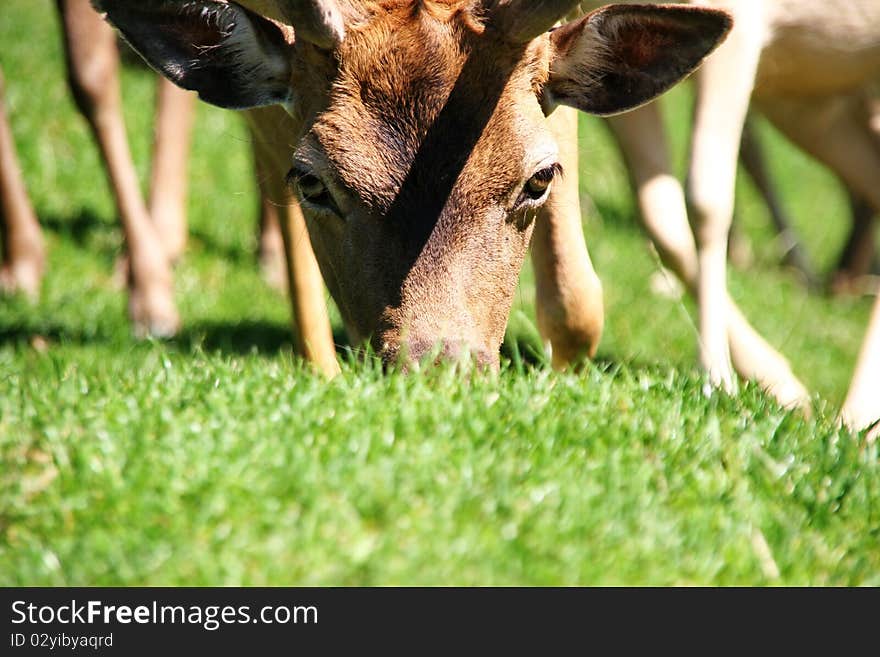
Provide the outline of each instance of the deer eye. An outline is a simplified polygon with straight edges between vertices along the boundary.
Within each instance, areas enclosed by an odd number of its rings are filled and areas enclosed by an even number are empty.
[[[327,187],[319,177],[308,171],[299,169],[295,167],[287,175],[288,184],[298,193],[303,203],[316,209],[328,210],[338,215],[340,214],[337,206]]]
[[[552,183],[556,176],[562,173],[561,165],[557,163],[542,169],[537,172],[527,181],[520,198],[520,204],[541,201],[548,193]]]

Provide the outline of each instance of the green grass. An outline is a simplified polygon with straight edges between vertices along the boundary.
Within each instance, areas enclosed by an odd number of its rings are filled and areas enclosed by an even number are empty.
[[[786,412],[750,385],[735,397],[705,396],[695,363],[693,306],[652,295],[647,280],[658,268],[637,228],[622,166],[600,122],[584,119],[582,188],[595,204],[584,221],[588,240],[606,290],[608,324],[597,364],[580,375],[552,373],[541,359],[516,357],[539,352],[529,269],[525,269],[504,352],[512,355],[498,376],[461,377],[449,367],[418,376],[382,375],[372,364],[345,360],[342,375],[328,384],[290,354],[286,300],[263,283],[253,258],[256,202],[245,131],[234,114],[200,106],[191,169],[191,245],[175,281],[184,327],[180,339],[141,343],[131,339],[123,294],[111,280],[121,241],[97,153],[65,90],[54,4],[47,0],[6,0],[0,22],[0,55],[20,155],[35,206],[46,229],[51,262],[42,297],[35,306],[15,298],[0,302],[0,585],[437,584],[880,584],[880,476],[877,450],[835,426],[832,411],[844,396],[871,301],[810,296],[777,265],[764,210],[747,183],[738,189],[738,214],[756,255],[749,271],[731,271],[732,292],[761,331],[787,354],[817,399],[814,419]],[[827,268],[842,244],[847,227],[845,199],[831,178],[762,125],[784,197],[813,258]],[[126,68],[123,83],[132,148],[144,181],[148,173],[154,81],[147,71]],[[667,101],[676,152],[683,157],[689,91],[681,90]]]

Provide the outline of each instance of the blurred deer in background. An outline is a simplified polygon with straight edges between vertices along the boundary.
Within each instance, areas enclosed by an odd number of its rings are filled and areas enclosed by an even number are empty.
[[[186,203],[187,189],[187,163],[195,95],[182,90],[163,77],[159,77],[150,195],[146,203],[141,195],[126,136],[121,104],[119,74],[120,56],[115,32],[86,0],[57,0],[70,88],[77,107],[87,121],[105,163],[116,206],[124,231],[126,252],[125,265],[130,296],[129,311],[136,335],[172,336],[180,325],[173,299],[171,266],[182,256],[187,239]],[[5,292],[21,292],[31,298],[38,296],[47,258],[38,220],[30,202],[15,151],[14,141],[4,103],[4,81],[0,70],[0,227],[3,251],[0,285]],[[259,255],[267,280],[279,289],[287,286],[284,248],[280,230],[281,219],[288,223],[290,193],[278,194],[284,186],[282,176],[258,160],[267,157],[255,143],[254,154],[261,197]]]
[[[171,336],[178,330],[179,317],[174,303],[171,264],[181,255],[186,239],[186,170],[194,97],[163,80],[158,90],[156,135],[149,207],[143,199],[128,144],[122,112],[118,72],[119,56],[115,33],[92,8],[88,0],[57,0],[62,27],[69,85],[77,107],[88,123],[104,161],[125,237],[129,313],[137,335]],[[9,291],[22,291],[33,298],[38,294],[45,265],[45,252],[38,222],[29,201],[16,157],[8,119],[3,111],[0,131],[3,165],[0,175],[0,199],[4,232],[3,287]]]
[[[732,218],[735,176],[745,118],[750,105],[770,120],[786,136],[836,173],[850,191],[880,212],[880,142],[878,138],[876,105],[872,101],[872,90],[880,75],[880,2],[872,0],[696,0],[691,4],[730,11],[735,26],[730,36],[695,76],[697,89],[687,196],[673,174],[659,108],[655,103],[609,119],[628,166],[639,201],[642,220],[665,265],[672,270],[699,301],[701,360],[713,383],[731,389],[735,386],[731,365],[743,378],[756,379],[785,405],[807,405],[807,394],[784,359],[752,331],[727,293],[726,278],[728,235]],[[864,427],[880,417],[880,323],[875,309],[842,415],[855,427]],[[873,250],[869,221],[858,223],[844,257]]]

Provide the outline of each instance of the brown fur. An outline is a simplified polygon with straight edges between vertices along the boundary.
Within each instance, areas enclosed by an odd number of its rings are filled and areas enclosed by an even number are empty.
[[[335,58],[340,62],[325,110],[313,110],[315,118],[296,151],[294,161],[320,170],[324,178],[337,181],[336,192],[346,200],[349,230],[317,246],[330,289],[361,337],[373,336],[374,346],[393,357],[399,343],[409,341],[423,346],[441,338],[453,344],[469,344],[482,360],[495,361],[512,299],[510,280],[515,280],[531,233],[530,221],[508,219],[507,214],[522,184],[533,173],[523,169],[524,144],[545,130],[532,89],[547,67],[545,46],[537,46],[523,59],[521,50],[498,41],[487,48],[480,20],[462,3],[419,2],[372,3],[371,20],[351,29]],[[312,233],[327,233],[329,228],[313,220]],[[529,109],[518,108],[531,98]]]

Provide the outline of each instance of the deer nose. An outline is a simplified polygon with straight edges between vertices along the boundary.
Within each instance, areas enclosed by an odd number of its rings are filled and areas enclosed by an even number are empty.
[[[498,352],[484,347],[478,347],[461,340],[441,340],[437,341],[414,339],[403,342],[397,349],[387,349],[383,351],[383,360],[386,365],[396,364],[401,365],[408,371],[415,366],[423,366],[445,362],[469,362],[481,369],[497,369],[499,365]]]

